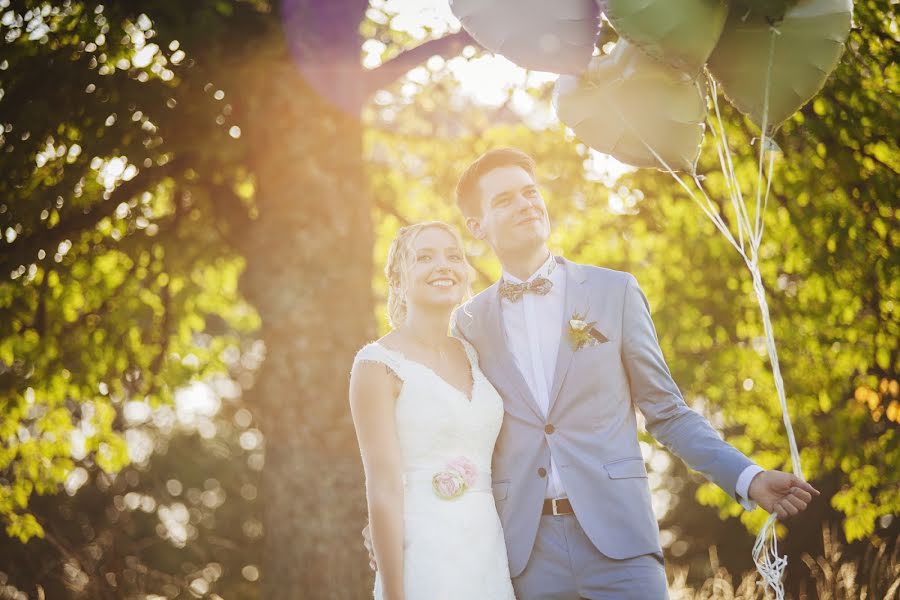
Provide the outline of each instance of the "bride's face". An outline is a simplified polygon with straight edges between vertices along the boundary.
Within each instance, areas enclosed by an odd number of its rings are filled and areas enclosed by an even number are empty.
[[[406,275],[406,301],[409,308],[416,306],[424,308],[452,308],[461,303],[468,288],[467,273],[468,267],[464,253],[453,236],[441,228],[431,227],[421,231],[414,240],[410,249],[412,265]]]

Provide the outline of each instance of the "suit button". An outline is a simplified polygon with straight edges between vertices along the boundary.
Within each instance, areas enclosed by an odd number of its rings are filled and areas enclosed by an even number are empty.
[[[538,469],[538,476],[542,478],[546,476],[547,472],[545,468],[542,467]]]
[[[551,424],[547,424],[544,429],[545,433],[550,434],[554,433],[555,429],[555,427]]]

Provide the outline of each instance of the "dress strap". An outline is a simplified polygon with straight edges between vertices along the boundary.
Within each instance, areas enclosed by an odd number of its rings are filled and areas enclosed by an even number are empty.
[[[402,361],[399,359],[397,354],[389,350],[377,342],[372,342],[360,349],[355,356],[353,364],[355,365],[362,362],[371,362],[383,364],[391,370],[401,381],[405,381],[406,377]]]
[[[462,345],[466,353],[471,364],[475,367],[479,367],[478,359],[478,355],[473,345],[461,336],[454,336]]]

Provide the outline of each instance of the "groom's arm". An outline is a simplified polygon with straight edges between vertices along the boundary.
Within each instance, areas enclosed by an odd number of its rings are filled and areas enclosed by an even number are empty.
[[[647,300],[633,276],[628,275],[623,310],[623,332],[622,353],[631,388],[632,400],[645,416],[650,433],[694,469],[700,471],[743,505],[748,510],[755,508],[757,502],[767,511],[784,518],[801,513],[819,492],[809,484],[792,474],[775,470],[765,471],[729,444],[725,442],[705,419],[686,405],[664,361],[652,321]]]
[[[622,358],[629,380],[632,400],[645,417],[648,431],[659,441],[694,469],[701,472],[749,510],[756,506],[750,501],[749,488],[752,481],[763,470],[731,445],[725,442],[705,418],[687,406],[663,358],[649,310],[649,305],[635,278],[628,274],[623,309]]]

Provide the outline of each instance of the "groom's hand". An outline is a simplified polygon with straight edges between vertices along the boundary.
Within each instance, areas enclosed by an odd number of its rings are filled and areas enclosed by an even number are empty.
[[[362,533],[364,540],[364,545],[368,553],[369,557],[369,563],[370,567],[373,571],[377,571],[377,565],[375,559],[373,548],[371,542],[371,535],[370,530],[368,522],[362,531]]]
[[[773,470],[761,472],[754,477],[749,487],[748,494],[751,501],[755,502],[769,513],[776,512],[779,518],[784,519],[796,515],[805,510],[814,496],[818,496],[820,492],[806,482],[792,474],[779,471]]]

